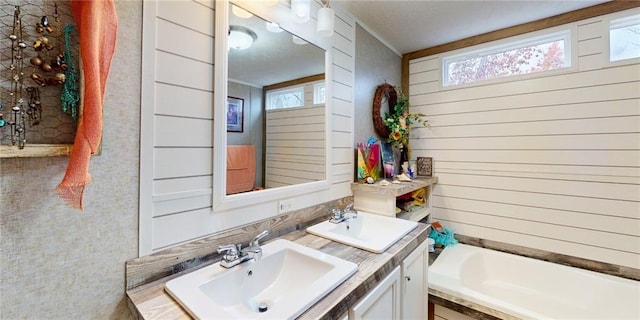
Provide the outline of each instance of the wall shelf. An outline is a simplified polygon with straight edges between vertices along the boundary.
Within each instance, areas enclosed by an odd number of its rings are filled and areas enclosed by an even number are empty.
[[[9,145],[0,145],[0,158],[17,158],[42,157],[69,156],[73,145],[71,144],[26,144],[24,148],[20,150],[17,146]]]
[[[430,215],[432,204],[431,198],[433,185],[437,183],[437,177],[420,177],[413,180],[397,184],[393,183],[385,186],[380,185],[380,181],[373,184],[352,183],[351,187],[354,198],[354,209],[378,214],[400,218],[415,221],[419,221]],[[426,202],[423,207],[415,208],[410,211],[403,211],[397,213],[397,198],[422,188],[426,190]]]

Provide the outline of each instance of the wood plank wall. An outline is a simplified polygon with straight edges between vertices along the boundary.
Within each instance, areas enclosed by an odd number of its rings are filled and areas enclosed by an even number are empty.
[[[627,63],[609,63],[608,58],[608,27],[610,18],[640,12],[634,9],[577,21],[566,26],[574,29],[573,37],[578,37],[572,49],[578,52],[572,70],[556,74],[512,79],[461,87],[441,88],[441,54],[411,59],[408,70],[411,111],[426,113],[432,129],[414,129],[411,139],[413,157],[426,156],[434,158],[434,171],[440,180],[434,191],[432,221],[439,221],[459,234],[530,247],[640,269],[640,64],[637,59]]]
[[[306,84],[305,89],[305,107],[270,110],[266,112],[266,131],[265,184],[267,188],[324,180],[326,168],[325,163],[325,136],[326,115],[324,105],[313,106],[313,84]]]
[[[277,202],[273,201],[252,207],[212,214],[213,144],[214,20],[214,0],[163,0],[159,1],[145,1],[143,9],[143,63],[141,128],[140,203],[140,255],[145,255],[157,250],[271,216],[277,215]],[[332,138],[334,142],[331,150],[332,168],[329,178],[332,187],[327,191],[300,197],[292,209],[298,209],[351,195],[349,185],[353,174],[351,148],[352,144],[355,31],[355,21],[348,15],[337,12],[336,27],[332,45],[333,65],[329,67],[333,75],[332,92]],[[314,13],[321,4],[314,0]]]

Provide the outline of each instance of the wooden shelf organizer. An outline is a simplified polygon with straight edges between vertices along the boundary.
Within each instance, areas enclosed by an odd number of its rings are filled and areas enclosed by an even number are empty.
[[[354,198],[354,209],[362,211],[405,219],[415,221],[419,221],[430,215],[432,206],[432,191],[433,185],[437,183],[437,177],[420,177],[411,181],[398,183],[400,184],[392,183],[386,186],[381,186],[379,181],[373,184],[352,183],[351,187]],[[397,197],[410,193],[421,188],[425,188],[426,192],[426,203],[424,207],[407,212],[396,213],[396,203]]]

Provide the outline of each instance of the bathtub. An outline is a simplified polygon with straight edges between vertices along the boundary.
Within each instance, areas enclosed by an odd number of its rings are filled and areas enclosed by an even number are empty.
[[[429,289],[438,291],[521,319],[640,319],[640,281],[636,281],[506,253],[463,244],[459,244],[445,248],[428,270]]]

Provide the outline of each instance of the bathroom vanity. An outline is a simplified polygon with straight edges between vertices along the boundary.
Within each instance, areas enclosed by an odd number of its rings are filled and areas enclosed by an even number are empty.
[[[427,298],[428,286],[427,271],[429,255],[426,241],[421,243],[409,256],[402,260],[401,264],[396,268],[374,288],[356,303],[341,320],[367,319],[427,319],[428,313],[428,303]]]
[[[427,278],[428,253],[425,245],[429,226],[419,222],[418,226],[382,253],[373,253],[310,234],[303,230],[292,231],[270,240],[285,239],[322,252],[358,264],[358,271],[304,312],[298,319],[352,319],[361,318],[366,319],[367,311],[384,312],[399,315],[403,313],[409,317],[409,312],[420,312],[426,314]],[[165,285],[168,281],[204,266],[200,265],[126,290],[131,313],[139,319],[191,319],[190,315],[165,290]]]

